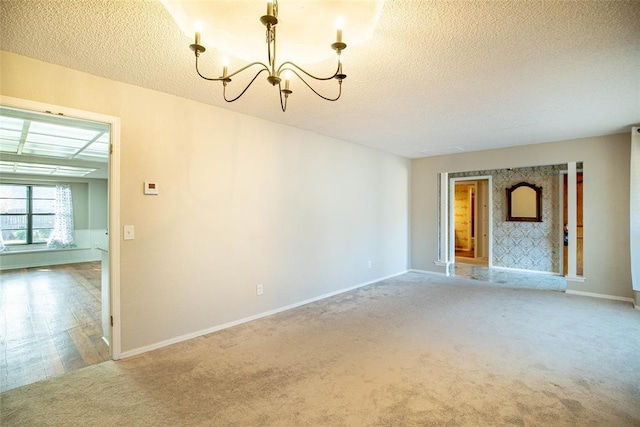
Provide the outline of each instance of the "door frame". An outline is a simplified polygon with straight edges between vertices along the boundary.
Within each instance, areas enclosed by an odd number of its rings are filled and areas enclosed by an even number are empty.
[[[112,322],[110,334],[111,340],[109,347],[110,359],[117,360],[121,358],[120,294],[120,142],[121,122],[119,117],[112,116],[50,104],[40,102],[0,95],[0,105],[19,109],[63,115],[67,117],[104,123],[110,125],[110,143],[111,147],[108,166],[108,225],[109,267],[110,311]]]
[[[455,264],[455,187],[457,182],[488,180],[487,200],[488,206],[487,249],[487,267],[492,267],[492,255],[493,245],[492,241],[493,231],[493,183],[492,185],[493,177],[490,175],[482,175],[478,176],[472,176],[449,178],[449,203],[447,203],[448,233],[447,251],[448,255],[449,264]],[[478,193],[476,190],[476,205],[477,207]],[[478,216],[478,212],[476,207],[476,220]],[[476,233],[478,229],[476,223]],[[475,253],[477,254],[477,244]]]
[[[584,281],[584,252],[583,255],[583,263],[582,267],[583,271],[583,275],[579,276],[577,274],[574,276],[569,276],[568,271],[565,273],[564,266],[564,207],[565,203],[569,204],[569,200],[565,200],[564,193],[564,176],[566,175],[568,180],[569,171],[567,166],[567,169],[558,171],[559,175],[558,184],[558,214],[560,226],[558,232],[558,247],[559,259],[558,274],[564,277],[567,277],[575,281]],[[575,173],[578,174],[582,174],[583,180],[583,187],[584,185],[584,172],[583,168],[576,168]],[[584,195],[582,202],[584,208]],[[577,210],[577,205],[572,208]],[[583,252],[584,250],[584,240],[583,242]]]
[[[475,180],[471,180],[466,186],[468,187],[469,191],[467,195],[467,201],[469,204],[469,210],[468,215],[472,218],[473,224],[467,229],[468,246],[464,250],[469,250],[473,248],[475,259],[477,253],[475,241],[472,247],[471,244],[472,240],[470,240],[476,236],[472,236],[472,230],[477,230],[477,214],[472,216],[471,212],[477,211],[477,196],[478,182]],[[454,231],[454,239],[456,235],[455,212],[454,213],[454,221],[452,224]],[[459,181],[455,183],[455,187],[463,183],[467,181]],[[454,187],[454,211],[456,210],[455,201],[455,196],[456,190]],[[454,253],[457,246],[454,240]]]

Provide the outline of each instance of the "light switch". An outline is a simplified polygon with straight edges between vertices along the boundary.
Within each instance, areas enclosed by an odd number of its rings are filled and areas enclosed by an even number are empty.
[[[125,225],[124,228],[124,240],[134,240],[134,226],[132,225]]]

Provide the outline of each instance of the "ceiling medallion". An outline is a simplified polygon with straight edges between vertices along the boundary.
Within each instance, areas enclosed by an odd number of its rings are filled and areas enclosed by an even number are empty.
[[[201,43],[201,28],[197,29],[195,35],[195,43],[190,45],[190,49],[195,53],[195,67],[199,76],[208,81],[220,81],[223,85],[223,98],[228,102],[233,102],[243,96],[259,75],[266,71],[268,73],[267,80],[272,86],[278,86],[282,112],[286,111],[288,98],[293,92],[291,88],[291,75],[294,75],[319,97],[328,101],[335,101],[340,98],[342,82],[347,76],[342,71],[341,53],[347,46],[342,40],[343,22],[339,19],[337,23],[336,41],[330,47],[337,52],[337,65],[336,70],[332,75],[324,77],[315,76],[289,60],[278,65],[276,61],[276,30],[278,22],[278,0],[267,0],[267,14],[260,17],[260,21],[266,28],[266,39],[268,64],[261,62],[253,62],[235,71],[229,72],[227,64],[223,62],[223,68],[221,77],[206,77],[199,71],[198,62],[201,53],[205,52],[205,48]],[[232,77],[251,69],[259,69],[255,75],[237,96],[228,98],[226,92],[227,85],[232,81]],[[338,94],[334,97],[328,97],[321,94],[308,83],[310,79],[318,81],[326,81],[334,79],[338,80]],[[284,88],[281,84],[284,79]]]

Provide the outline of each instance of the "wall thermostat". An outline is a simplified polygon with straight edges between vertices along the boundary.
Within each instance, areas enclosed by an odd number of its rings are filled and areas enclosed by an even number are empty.
[[[147,195],[158,195],[159,193],[159,187],[157,182],[144,182],[144,194]]]

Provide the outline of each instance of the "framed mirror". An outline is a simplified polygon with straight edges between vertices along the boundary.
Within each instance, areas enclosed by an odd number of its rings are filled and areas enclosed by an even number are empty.
[[[507,221],[542,222],[542,211],[541,206],[542,188],[530,183],[521,182],[511,187],[506,189],[507,201]]]

